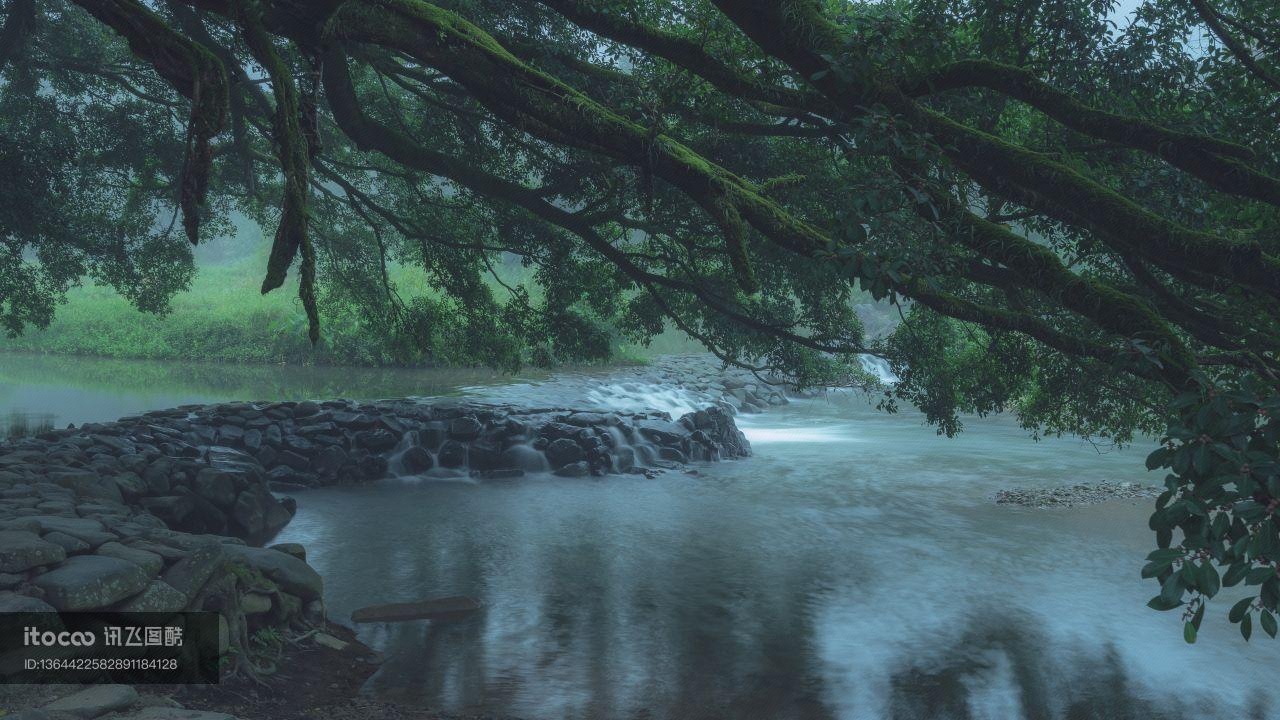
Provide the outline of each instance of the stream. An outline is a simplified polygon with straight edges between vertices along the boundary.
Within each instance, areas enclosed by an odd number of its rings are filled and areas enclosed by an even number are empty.
[[[860,395],[833,395],[738,418],[756,456],[658,475],[571,479],[545,475],[502,481],[395,478],[368,485],[297,493],[299,513],[278,539],[306,544],[309,562],[325,577],[329,617],[343,622],[358,607],[452,595],[474,595],[485,609],[464,621],[361,625],[360,638],[386,655],[365,691],[382,698],[443,709],[530,718],[1075,719],[1280,718],[1280,644],[1258,635],[1247,645],[1224,617],[1238,589],[1229,589],[1212,602],[1196,645],[1184,644],[1178,615],[1145,608],[1157,587],[1137,574],[1154,541],[1146,527],[1149,499],[1054,511],[994,505],[997,489],[1099,482],[1158,482],[1141,468],[1146,449],[1108,450],[1074,439],[1031,440],[1009,417],[969,418],[960,438],[940,438],[916,413],[880,414]],[[668,385],[613,381],[606,371],[511,377],[490,373],[192,367],[0,355],[0,418],[27,425],[79,423],[189,402],[333,396],[455,395],[493,401],[683,411],[703,399]]]

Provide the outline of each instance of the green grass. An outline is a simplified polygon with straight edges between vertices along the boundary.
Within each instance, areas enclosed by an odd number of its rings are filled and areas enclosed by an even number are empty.
[[[170,312],[162,316],[140,312],[110,288],[90,285],[72,290],[47,329],[29,328],[20,338],[0,338],[0,351],[129,359],[261,364],[382,366],[398,364],[384,349],[385,342],[353,313],[325,314],[322,343],[313,349],[306,336],[306,321],[292,282],[265,296],[259,292],[263,260],[253,255],[231,264],[203,263],[190,289],[174,296]],[[631,364],[667,352],[697,352],[700,347],[679,333],[667,332],[648,346],[619,345],[616,361]],[[390,275],[403,296],[437,294],[426,283],[422,272],[414,268],[393,267]]]
[[[261,296],[255,287],[257,279],[247,273],[248,268],[230,267],[202,270],[190,290],[175,296],[170,315],[160,316],[139,312],[110,288],[88,286],[72,290],[47,329],[29,329],[22,337],[0,340],[0,346],[7,350],[74,355],[93,355],[119,358],[201,360],[224,362],[279,362],[301,360],[303,337],[292,331],[298,311],[290,297],[282,292]]]

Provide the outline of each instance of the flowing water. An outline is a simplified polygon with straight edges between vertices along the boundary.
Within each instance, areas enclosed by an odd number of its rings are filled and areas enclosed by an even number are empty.
[[[387,656],[366,690],[378,696],[455,711],[474,710],[532,718],[936,718],[1195,719],[1280,718],[1280,643],[1261,637],[1246,645],[1223,617],[1233,598],[1229,590],[1213,602],[1196,646],[1183,644],[1178,616],[1143,607],[1156,588],[1137,573],[1153,541],[1145,527],[1148,500],[1062,510],[997,507],[990,498],[998,488],[1108,481],[1152,482],[1141,469],[1144,450],[1105,452],[1076,440],[1032,441],[1007,418],[970,419],[961,438],[941,439],[913,413],[879,414],[856,396],[796,402],[741,421],[756,456],[647,478],[567,479],[544,476],[478,483],[401,478],[366,486],[299,493],[299,514],[279,539],[306,543],[310,561],[325,577],[330,616],[340,620],[364,605],[464,594],[481,599],[486,608],[466,621],[359,626],[361,637]],[[702,399],[676,389],[588,374],[547,378],[453,377],[406,373],[362,394],[357,384],[331,392],[356,397],[449,392],[496,400],[685,410]],[[17,377],[10,358],[0,358],[0,412],[54,407],[58,423],[81,422],[115,402],[116,414],[182,401],[307,394],[318,387],[295,379],[308,373],[291,368],[292,387],[242,379],[228,391],[198,381],[173,389],[156,382],[75,407],[57,402],[87,369],[75,366],[60,380]]]

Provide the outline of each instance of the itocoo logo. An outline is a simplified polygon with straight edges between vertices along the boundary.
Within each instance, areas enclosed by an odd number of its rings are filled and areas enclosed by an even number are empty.
[[[23,629],[24,646],[88,647],[96,644],[96,636],[91,632],[66,632],[41,631],[37,628],[28,626]]]

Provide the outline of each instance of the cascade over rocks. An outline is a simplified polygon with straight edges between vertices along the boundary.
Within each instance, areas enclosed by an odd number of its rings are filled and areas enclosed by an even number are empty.
[[[345,400],[191,405],[0,442],[0,610],[46,612],[57,610],[218,611],[223,621],[233,662],[242,657],[254,632],[267,628],[305,632],[324,623],[323,584],[298,544],[262,547],[291,520],[297,503],[275,492],[372,481],[392,474],[510,480],[531,473],[551,472],[564,477],[603,477],[621,473],[650,474],[688,463],[749,456],[749,446],[732,415],[786,400],[766,387],[736,405],[728,387],[698,384],[694,394],[708,399],[708,407],[673,418],[666,412],[626,412],[597,408],[522,407],[509,404],[391,400],[364,403]]]

